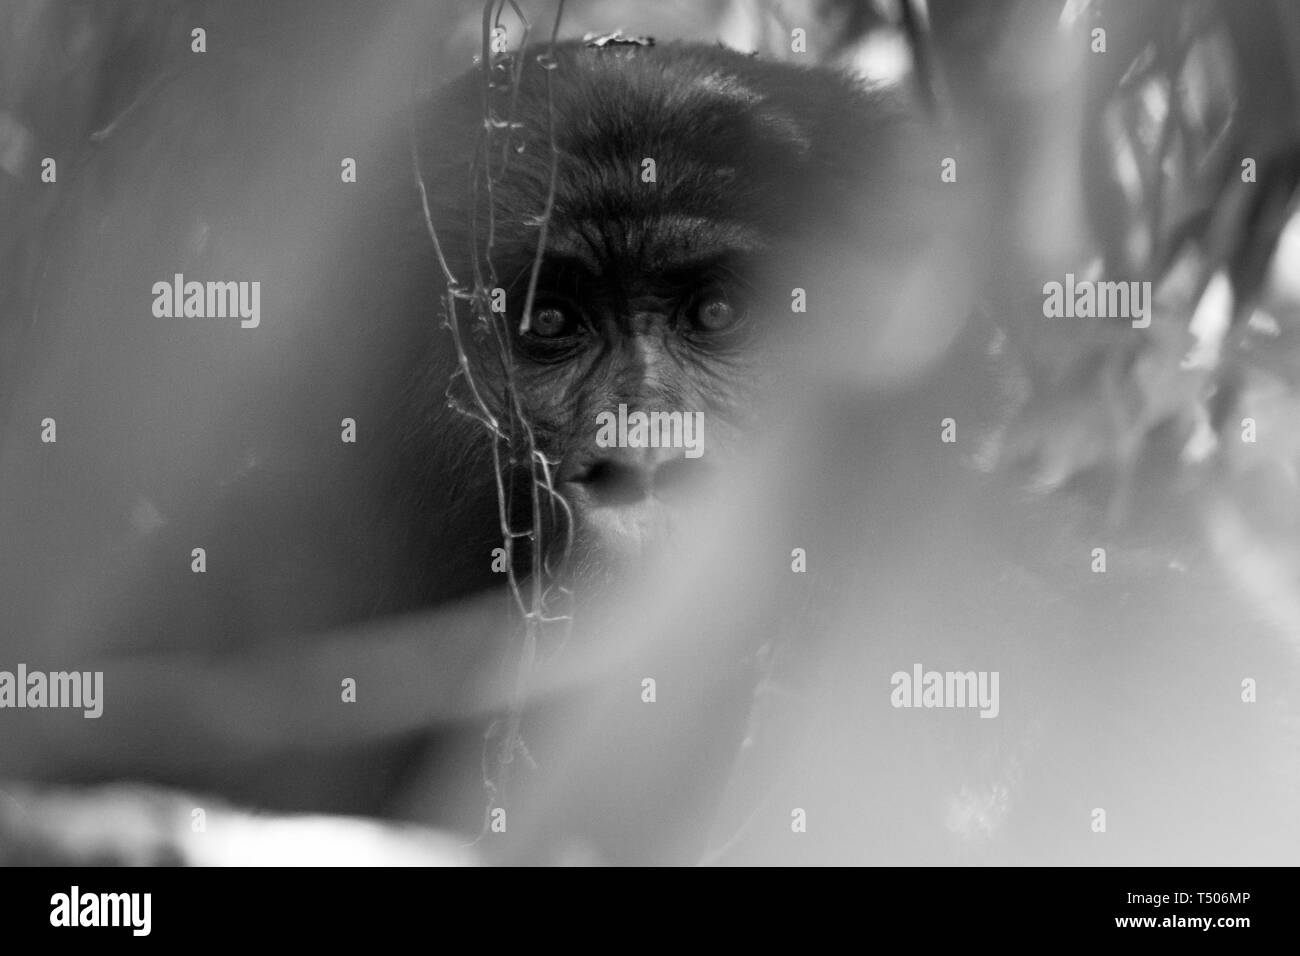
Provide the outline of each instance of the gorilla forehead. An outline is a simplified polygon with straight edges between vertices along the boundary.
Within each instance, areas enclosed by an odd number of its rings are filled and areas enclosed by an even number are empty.
[[[608,275],[614,271],[668,273],[715,261],[727,254],[756,255],[771,248],[768,237],[747,223],[687,214],[665,214],[640,218],[630,217],[559,220],[548,241],[548,253],[577,264],[590,275]]]
[[[645,253],[652,266],[677,242],[703,248],[728,230],[749,229],[741,247],[770,240],[796,246],[795,238],[824,234],[845,215],[846,195],[856,195],[864,172],[879,164],[888,113],[855,79],[834,71],[767,62],[716,47],[688,44],[647,47],[591,48],[578,41],[556,45],[552,69],[549,46],[536,45],[497,60],[489,84],[481,69],[462,76],[433,106],[437,118],[419,146],[419,163],[427,182],[465,186],[436,190],[434,217],[449,246],[470,246],[471,222],[491,223],[497,251],[526,258],[535,246],[555,180],[547,248],[565,244],[597,254]],[[485,140],[484,95],[494,124]],[[491,189],[482,175],[484,161],[491,170]],[[651,183],[646,160],[654,161]]]
[[[602,49],[567,43],[557,49],[554,71],[538,66],[536,49],[522,52],[523,66],[518,87],[502,83],[492,104],[497,116],[517,115],[528,119],[511,133],[518,148],[501,188],[528,199],[512,208],[532,208],[549,177],[552,130],[560,166],[555,214],[572,222],[605,218],[614,210],[636,217],[689,214],[760,222],[768,213],[782,222],[798,201],[798,192],[817,180],[818,158],[813,147],[822,118],[812,107],[832,95],[848,104],[859,92],[851,81],[836,74],[759,61],[731,51],[691,46]],[[644,160],[654,161],[654,183],[643,181]]]

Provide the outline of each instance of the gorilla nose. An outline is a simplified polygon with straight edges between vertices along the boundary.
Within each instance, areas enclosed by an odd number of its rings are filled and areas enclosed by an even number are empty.
[[[705,467],[701,459],[686,458],[680,449],[620,449],[618,454],[605,456],[597,460],[574,480],[587,488],[597,505],[616,506],[634,504],[652,496],[667,503],[684,496],[703,474]]]

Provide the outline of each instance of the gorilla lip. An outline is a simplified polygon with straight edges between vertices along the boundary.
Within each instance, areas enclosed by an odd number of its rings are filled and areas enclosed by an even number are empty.
[[[652,546],[666,540],[672,523],[672,509],[653,496],[646,496],[636,503],[628,504],[595,506],[584,510],[583,520],[598,534],[603,547],[624,553],[625,558],[635,554],[645,556]]]

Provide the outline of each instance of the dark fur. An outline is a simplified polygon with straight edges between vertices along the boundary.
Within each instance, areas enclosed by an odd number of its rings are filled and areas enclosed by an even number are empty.
[[[893,186],[872,172],[891,162],[896,110],[836,73],[765,62],[723,49],[694,45],[597,49],[566,42],[549,74],[537,62],[545,47],[526,49],[492,74],[504,83],[513,62],[524,64],[518,93],[505,86],[489,95],[494,115],[523,125],[491,140],[495,248],[480,263],[483,284],[507,288],[519,388],[543,449],[564,476],[592,461],[596,413],[619,405],[702,410],[721,448],[748,427],[749,394],[781,360],[779,350],[793,337],[789,293],[826,273],[814,249],[871,243],[863,211]],[[425,609],[501,587],[490,553],[501,543],[488,437],[481,425],[448,408],[445,394],[457,361],[445,324],[444,284],[420,205],[409,132],[450,269],[468,287],[475,279],[470,250],[486,241],[489,199],[472,170],[483,121],[484,76],[475,69],[381,131],[366,152],[353,140],[320,148],[324,155],[358,155],[362,175],[356,187],[306,185],[286,203],[310,210],[322,233],[309,289],[296,300],[263,303],[299,316],[290,370],[268,369],[229,420],[237,439],[211,451],[213,483],[179,490],[164,483],[140,489],[162,505],[169,524],[131,549],[113,589],[118,609],[99,625],[112,646],[241,656],[269,645],[303,649],[323,630]],[[198,771],[151,763],[148,747],[134,755],[133,765],[53,771],[50,776],[123,774],[216,789],[263,805],[372,812],[386,808],[415,741],[396,739],[365,750],[278,757],[253,769],[225,763]],[[202,171],[243,172],[239,143],[259,136],[276,143],[276,114],[270,106],[264,128],[237,110],[209,121],[225,124],[235,151],[222,153],[221,136],[175,149],[161,188],[129,166],[187,95],[182,84],[158,110],[139,109],[109,145],[98,176],[120,175],[169,211],[202,196],[213,180]],[[589,261],[575,294],[588,307],[591,327],[582,347],[558,359],[521,344],[516,334],[550,180],[550,122],[560,154],[548,245]],[[692,281],[661,282],[679,256],[733,255],[735,243],[750,246],[739,269],[752,289],[754,327],[744,340],[703,346],[681,335],[680,314]],[[185,267],[186,215],[182,211],[127,262],[137,284]],[[586,530],[579,506],[575,564],[589,581],[602,578],[604,540]],[[243,207],[221,191],[213,197],[254,222],[282,198],[272,190],[251,189]],[[475,370],[498,403],[503,390],[483,336],[470,337]],[[336,422],[345,415],[357,418],[361,440],[354,448],[339,444]],[[638,335],[652,335],[661,346],[650,366],[628,346]],[[208,574],[190,574],[187,554],[197,542],[209,550]],[[658,183],[640,183],[642,158],[656,160]],[[484,648],[480,669],[497,666],[502,648]],[[220,278],[221,270],[189,262],[198,278]],[[318,133],[305,117],[297,133],[310,145]],[[542,285],[561,280],[548,262]],[[525,506],[514,515],[517,527],[530,519]]]

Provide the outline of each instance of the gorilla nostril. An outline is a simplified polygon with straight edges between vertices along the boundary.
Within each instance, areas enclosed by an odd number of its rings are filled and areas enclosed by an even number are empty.
[[[688,495],[700,482],[706,473],[706,466],[698,460],[682,457],[675,457],[667,460],[660,464],[653,475],[654,492],[656,496],[668,501]]]
[[[648,496],[649,492],[648,482],[645,473],[639,468],[608,459],[602,459],[591,466],[579,481],[586,485],[600,504],[610,505],[629,504],[639,501]]]

